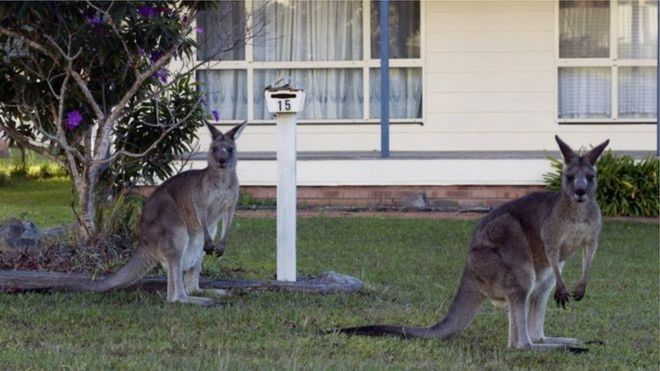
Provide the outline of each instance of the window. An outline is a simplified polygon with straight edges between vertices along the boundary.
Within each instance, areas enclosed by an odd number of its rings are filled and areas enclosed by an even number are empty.
[[[658,29],[657,14],[659,4],[655,1],[633,0],[603,1],[587,0],[565,1],[558,1],[559,16],[558,35],[558,118],[560,122],[654,122],[657,115],[657,78],[656,74]]]
[[[207,110],[218,110],[222,121],[245,120],[252,122],[271,122],[273,118],[264,105],[263,88],[281,78],[306,91],[305,109],[298,115],[301,122],[341,123],[378,122],[380,114],[379,5],[377,1],[362,0],[344,1],[246,0],[221,2],[217,8],[200,14],[197,20],[199,49],[197,55],[198,60],[209,61],[208,67],[197,71],[197,82],[207,94]],[[390,51],[390,114],[393,122],[419,121],[422,117],[421,6],[420,1],[389,1]],[[236,35],[243,35],[246,30],[254,30],[254,37],[245,45],[235,45]]]

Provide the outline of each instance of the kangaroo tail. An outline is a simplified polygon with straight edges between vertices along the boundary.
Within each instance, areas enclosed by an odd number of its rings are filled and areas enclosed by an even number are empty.
[[[116,272],[106,278],[99,280],[84,280],[73,283],[71,289],[99,292],[128,287],[136,282],[152,269],[157,263],[156,261],[141,244],[127,263]]]
[[[472,321],[485,298],[476,286],[475,278],[470,271],[466,268],[463,274],[460,285],[447,314],[442,320],[433,326],[424,328],[416,327],[409,327],[389,325],[375,325],[344,328],[328,331],[329,332],[338,332],[353,335],[378,336],[391,335],[399,336],[405,339],[410,338],[425,338],[446,339],[466,328]]]

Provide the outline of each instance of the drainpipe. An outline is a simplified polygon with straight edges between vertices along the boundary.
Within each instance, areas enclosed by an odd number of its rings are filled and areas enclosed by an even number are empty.
[[[379,4],[380,8],[380,17],[379,21],[380,27],[380,58],[381,106],[381,157],[386,158],[390,157],[389,122],[389,101],[390,91],[389,68],[389,0],[381,0]]]

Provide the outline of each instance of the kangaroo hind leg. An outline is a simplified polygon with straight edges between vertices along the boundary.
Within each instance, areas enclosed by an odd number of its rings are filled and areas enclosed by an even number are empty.
[[[529,304],[529,331],[531,339],[534,343],[569,345],[578,345],[582,343],[579,339],[563,337],[547,337],[544,333],[544,323],[548,300],[555,286],[555,277],[550,271],[545,277],[541,277],[530,297]]]
[[[177,247],[177,241],[173,238],[169,238],[163,242],[167,245],[163,249],[166,260],[167,278],[167,298],[168,302],[177,302],[202,305],[209,305],[213,303],[213,300],[209,298],[189,296],[187,294],[184,283],[184,274],[182,268],[182,261],[183,249]]]
[[[201,289],[199,285],[199,280],[202,264],[202,259],[200,259],[192,268],[184,272],[184,285],[186,292],[190,294],[195,293],[202,293],[209,294],[217,296],[225,296],[229,295],[228,290],[218,289]]]

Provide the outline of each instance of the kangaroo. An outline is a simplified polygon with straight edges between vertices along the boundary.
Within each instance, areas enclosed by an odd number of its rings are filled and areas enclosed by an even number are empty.
[[[425,328],[383,325],[342,328],[334,331],[355,335],[377,336],[390,334],[408,338],[429,338],[446,339],[464,329],[471,323],[482,303],[488,298],[497,306],[508,304],[509,328],[508,347],[519,349],[588,351],[575,345],[583,343],[578,339],[546,336],[544,332],[544,320],[547,303],[552,290],[557,305],[564,308],[570,297],[561,274],[564,262],[578,250],[582,249],[582,274],[572,297],[579,302],[584,296],[590,267],[598,245],[598,238],[601,228],[601,214],[595,195],[597,185],[595,164],[609,142],[609,139],[582,156],[577,154],[557,136],[555,137],[564,159],[561,192],[537,192],[506,203],[495,209],[480,221],[472,236],[467,260],[457,292],[445,318],[433,326]]]
[[[237,157],[235,141],[248,123],[244,122],[224,134],[207,122],[207,126],[213,136],[208,155],[208,165],[205,169],[185,171],[167,180],[158,187],[147,200],[143,209],[139,226],[139,241],[135,252],[126,265],[106,279],[75,283],[73,289],[99,292],[129,286],[136,282],[159,263],[167,272],[167,301],[205,305],[213,304],[212,298],[189,296],[190,293],[203,291],[218,295],[226,295],[226,290],[200,290],[199,279],[204,252],[223,254],[239,193],[239,186],[236,170]],[[213,241],[221,218],[222,222],[220,241],[214,245]]]

